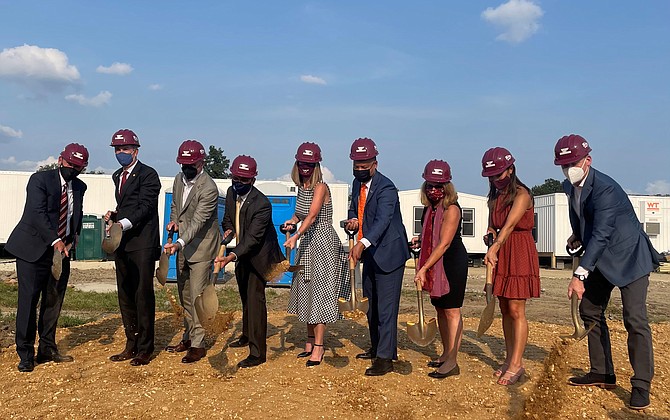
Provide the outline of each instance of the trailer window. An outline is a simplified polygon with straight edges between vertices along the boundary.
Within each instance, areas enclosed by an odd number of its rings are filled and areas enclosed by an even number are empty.
[[[413,209],[413,236],[417,236],[421,234],[421,219],[424,208],[423,206],[414,206]]]
[[[474,212],[476,211],[472,208],[462,208],[462,231],[461,236],[474,237],[475,231],[474,227],[475,225]]]
[[[660,223],[654,222],[647,222],[646,225],[646,233],[651,236],[660,235]]]

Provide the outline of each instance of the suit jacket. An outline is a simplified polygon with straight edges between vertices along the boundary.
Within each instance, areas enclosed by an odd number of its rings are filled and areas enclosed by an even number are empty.
[[[120,195],[118,189],[122,168],[114,172],[112,178],[115,185],[115,193],[117,204],[115,221],[126,218],[132,223],[133,227],[123,233],[119,248],[127,252],[151,248],[156,248],[156,253],[155,257],[157,260],[160,254],[158,208],[158,198],[161,188],[159,176],[154,169],[138,161],[133,171],[128,177]]]
[[[232,251],[237,257],[238,263],[246,264],[266,281],[273,280],[265,277],[271,266],[285,260],[284,256],[279,246],[277,234],[272,221],[272,207],[267,197],[253,186],[240,210],[240,223],[241,237]],[[223,231],[231,230],[235,232],[236,195],[230,186],[227,192],[224,218],[222,222]]]
[[[613,179],[591,167],[582,190],[580,200],[580,217],[573,207],[574,186],[566,179],[562,185],[569,198],[569,215],[573,234],[581,240],[585,250],[579,265],[590,271],[598,268],[608,281],[616,286],[622,287],[650,273],[658,264],[657,254],[647,236],[642,229],[627,194]]]
[[[221,238],[218,220],[218,202],[219,192],[217,186],[211,177],[204,170],[197,178],[187,198],[186,203],[182,206],[184,189],[183,173],[179,172],[174,181],[170,220],[179,225],[179,237],[184,241],[185,245],[182,251],[184,258],[190,262],[213,261],[218,251]]]
[[[402,222],[397,189],[391,180],[376,170],[366,196],[366,202],[364,210],[364,220],[359,222],[359,226],[363,226],[363,235],[372,245],[365,250],[373,257],[376,264],[385,272],[390,272],[404,264],[410,258],[405,227]],[[350,218],[357,218],[361,182],[354,180],[352,186],[352,197],[348,214]]]
[[[58,237],[57,231],[60,213],[60,202],[62,191],[62,187],[59,169],[34,173],[30,178],[27,187],[27,195],[25,207],[22,217],[8,239],[5,249],[15,256],[29,262],[36,262],[51,246]],[[71,182],[73,197],[73,213],[70,223],[70,236],[79,235],[81,231],[83,213],[82,209],[83,197],[87,187],[83,181],[76,178]]]

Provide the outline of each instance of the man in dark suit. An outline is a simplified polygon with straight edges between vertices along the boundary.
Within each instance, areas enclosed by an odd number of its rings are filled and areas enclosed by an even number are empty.
[[[623,307],[623,319],[628,335],[628,347],[629,357],[634,373],[631,379],[632,389],[629,408],[640,410],[649,406],[649,391],[654,369],[651,332],[647,316],[646,299],[650,273],[658,264],[657,254],[641,227],[627,194],[613,179],[591,167],[591,149],[587,141],[581,136],[572,134],[559,139],[555,147],[555,164],[561,166],[567,180],[562,184],[569,199],[569,216],[573,233],[567,241],[570,248],[576,249],[582,246],[584,250],[579,266],[575,268],[568,290],[569,298],[575,292],[581,300],[580,313],[586,326],[594,325],[588,336],[588,344],[591,369],[585,376],[569,378],[569,384],[576,386],[597,386],[610,389],[616,387],[609,333],[605,313],[614,286],[620,289]]]
[[[117,203],[116,211],[107,211],[105,220],[118,223],[124,232],[115,254],[115,261],[119,304],[125,331],[126,341],[125,349],[121,353],[111,356],[110,360],[117,362],[131,359],[130,364],[134,366],[146,365],[150,362],[154,347],[155,301],[153,282],[155,262],[160,255],[158,208],[158,197],[161,187],[159,177],[156,171],[138,160],[139,139],[132,130],[124,129],[116,132],[112,137],[111,147],[114,147],[117,160],[122,167],[112,175]]]
[[[257,172],[257,162],[250,156],[241,155],[235,158],[231,166],[232,185],[227,192],[224,218],[222,222],[225,237],[234,231],[236,236],[236,245],[227,256],[215,259],[224,266],[232,261],[237,262],[235,272],[243,308],[243,332],[241,337],[230,346],[239,347],[249,346],[249,356],[238,363],[238,367],[245,368],[260,365],[266,361],[267,313],[265,291],[266,282],[274,279],[277,265],[285,259],[279,246],[277,234],[272,221],[272,207],[266,196],[253,186]]]
[[[84,146],[73,143],[67,145],[60,155],[58,161],[59,168],[35,173],[30,177],[27,187],[27,197],[23,215],[7,242],[5,249],[16,257],[16,267],[18,279],[18,302],[16,318],[16,349],[20,359],[18,370],[22,372],[33,371],[35,363],[56,362],[72,362],[73,357],[59,354],[55,339],[56,328],[69,278],[70,268],[70,256],[80,233],[83,214],[82,204],[87,185],[76,177],[87,167],[89,154]],[[55,260],[54,253],[63,254],[60,278],[54,278],[51,268]],[[36,358],[34,348],[36,333],[39,332],[39,344]],[[36,306],[41,298],[41,304],[38,321],[36,319]]]
[[[347,228],[351,230],[358,229],[358,241],[351,251],[349,256],[354,262],[363,261],[362,279],[364,296],[369,299],[369,309],[367,314],[372,348],[356,357],[360,359],[374,359],[372,366],[364,373],[369,376],[380,376],[392,371],[393,365],[392,360],[397,360],[397,322],[399,305],[405,262],[410,258],[405,228],[402,221],[397,190],[393,182],[377,171],[377,159],[378,152],[374,142],[367,138],[359,138],[352,143],[350,157],[353,161],[353,171],[355,179],[352,185],[352,197],[348,214]]]

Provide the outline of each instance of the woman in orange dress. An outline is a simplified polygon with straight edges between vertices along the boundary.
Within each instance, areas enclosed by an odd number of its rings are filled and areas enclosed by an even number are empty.
[[[513,157],[507,149],[498,147],[487,150],[482,160],[482,175],[489,180],[490,190],[488,195],[489,221],[488,233],[492,233],[494,239],[483,261],[494,266],[493,294],[499,298],[506,349],[506,357],[504,362],[494,374],[498,378],[497,383],[501,385],[513,385],[524,375],[523,356],[528,336],[528,323],[525,315],[526,299],[540,297],[539,259],[532,233],[534,222],[534,209],[532,195],[528,187],[521,182],[517,176]]]

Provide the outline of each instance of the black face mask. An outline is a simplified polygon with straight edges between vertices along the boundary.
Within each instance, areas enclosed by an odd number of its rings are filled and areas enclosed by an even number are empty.
[[[238,196],[243,196],[247,194],[251,189],[252,185],[251,183],[247,184],[237,181],[233,181],[232,183],[232,187],[235,192]]]
[[[366,169],[360,170],[353,169],[353,174],[355,178],[356,179],[362,183],[367,183],[371,178],[370,169]]]
[[[60,173],[64,180],[67,182],[71,181],[77,177],[81,172],[82,171],[69,167],[61,166],[60,169]]]
[[[182,171],[187,180],[191,180],[195,178],[198,172],[196,167],[192,165],[187,165],[185,164],[181,166]]]

